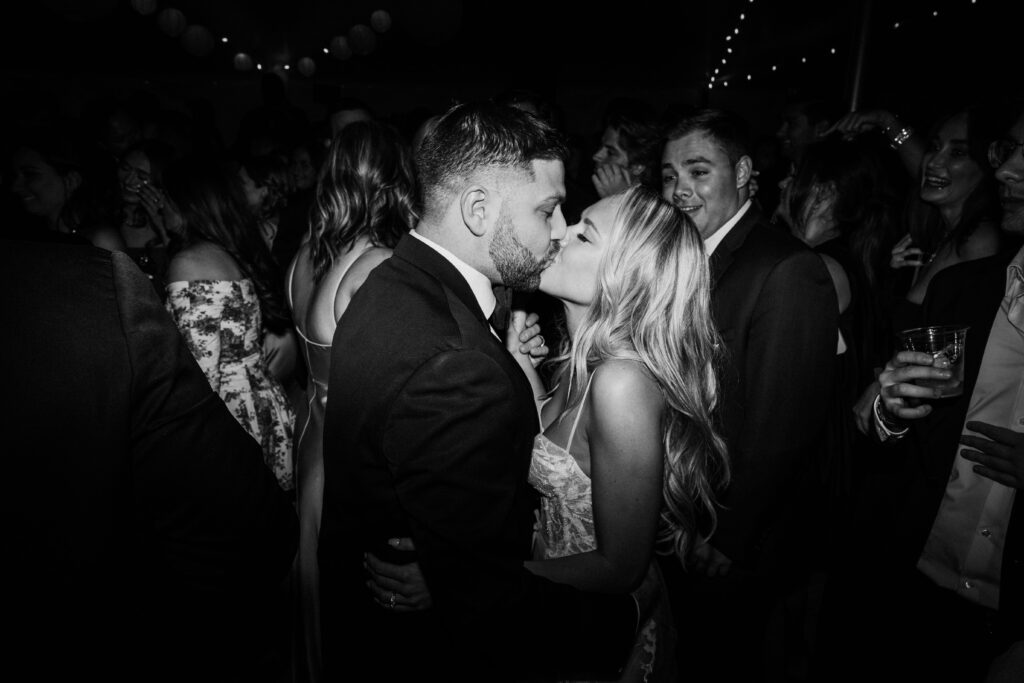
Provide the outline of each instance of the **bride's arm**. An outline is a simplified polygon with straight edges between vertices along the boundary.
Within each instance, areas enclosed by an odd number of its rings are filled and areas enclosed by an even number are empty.
[[[640,585],[650,566],[662,501],[663,459],[661,420],[664,403],[656,383],[644,373],[637,362],[612,361],[602,364],[595,374],[587,404],[586,437],[589,441],[594,522],[597,541],[597,550],[561,558],[526,562],[527,568],[538,575],[585,590],[609,593],[630,592]]]

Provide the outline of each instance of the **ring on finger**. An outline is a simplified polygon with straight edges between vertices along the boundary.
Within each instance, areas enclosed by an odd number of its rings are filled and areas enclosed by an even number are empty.
[[[388,606],[389,609],[394,609],[396,605],[396,601],[397,597],[396,593],[392,592],[389,597]]]

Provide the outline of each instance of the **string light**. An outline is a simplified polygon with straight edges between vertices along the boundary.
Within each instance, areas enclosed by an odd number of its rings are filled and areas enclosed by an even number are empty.
[[[225,44],[229,42],[228,37],[227,38],[226,36],[221,38],[221,42]]]
[[[725,36],[725,52],[731,60],[734,51],[731,44],[734,37],[738,37],[740,27],[736,26],[731,33]],[[892,30],[913,30],[914,26],[912,20],[911,25],[905,26],[908,17],[904,17],[899,20],[893,20],[890,25]],[[817,51],[812,54],[800,56],[800,65],[807,65],[819,57]],[[727,77],[720,74],[720,69],[715,67],[714,72],[718,83],[722,87],[727,87],[728,83]],[[838,49],[832,45],[822,49],[822,54],[834,56],[838,54]],[[779,72],[782,65],[776,63],[770,65],[770,72],[775,73]],[[927,10],[933,19],[939,17],[939,9]],[[756,71],[746,74],[746,81],[751,82]],[[746,13],[738,13],[738,20],[742,22],[746,19]],[[725,66],[729,61],[723,56],[721,62]],[[977,0],[971,0],[971,6],[977,6]],[[737,78],[742,78],[742,74],[737,74]],[[713,77],[709,87],[716,79]],[[912,16],[908,19],[914,20]],[[751,5],[754,0],[750,0]]]
[[[325,47],[324,49],[323,47],[323,53],[325,54],[329,54],[329,49]]]

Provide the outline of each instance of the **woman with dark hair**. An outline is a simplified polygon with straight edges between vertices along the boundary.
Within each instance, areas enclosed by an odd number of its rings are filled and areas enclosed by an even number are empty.
[[[38,227],[61,234],[63,239],[86,242],[108,250],[124,250],[124,244],[115,227],[112,194],[103,180],[107,173],[101,166],[97,157],[88,155],[80,139],[71,131],[69,121],[56,125],[35,127],[20,133],[9,160],[12,173],[11,191],[20,201],[25,212],[38,222]]]
[[[120,202],[119,232],[126,246],[125,251],[154,283],[160,294],[164,294],[169,256],[175,236],[173,231],[177,220],[163,190],[163,173],[172,160],[173,151],[170,146],[156,140],[145,140],[129,146],[120,157],[117,168]]]
[[[835,135],[805,146],[796,172],[781,183],[782,195],[776,217],[786,223],[793,234],[820,255],[832,278],[839,307],[839,335],[835,359],[833,407],[819,459],[820,492],[833,516],[832,525],[847,523],[857,482],[858,421],[866,423],[870,416],[854,413],[861,393],[875,381],[877,369],[883,367],[890,350],[889,318],[885,311],[884,293],[889,270],[884,259],[894,239],[898,198],[891,195],[882,163],[871,149],[856,141],[844,141]]]
[[[304,347],[309,376],[307,390],[309,415],[301,428],[297,443],[298,500],[300,524],[300,541],[297,569],[299,619],[295,657],[296,681],[320,680],[319,592],[317,548],[323,487],[322,439],[332,341],[336,325],[352,297],[373,268],[389,257],[400,237],[411,229],[415,221],[416,184],[411,152],[396,130],[384,124],[368,120],[349,124],[336,135],[322,167],[316,187],[309,234],[292,261],[287,277],[288,299]]]
[[[280,276],[260,235],[255,216],[247,208],[237,177],[223,160],[191,157],[168,168],[165,179],[167,192],[181,218],[182,248],[172,258],[168,269],[167,306],[190,348],[214,388],[238,420],[263,447],[264,458],[284,491],[294,490],[292,447],[294,415],[281,385],[271,374],[262,348],[266,333],[285,334],[291,323],[281,287]]]
[[[954,264],[994,255],[1000,249],[999,206],[993,170],[988,162],[987,152],[990,141],[998,137],[1000,123],[993,110],[980,107],[970,107],[938,120],[932,131],[928,145],[921,160],[918,195],[911,202],[908,212],[909,228],[907,234],[892,248],[890,266],[895,269],[912,268],[905,294],[895,302],[894,315],[895,331],[920,325],[920,308],[931,280],[937,272]]]
[[[287,203],[290,190],[290,178],[288,162],[283,158],[270,153],[246,158],[239,163],[238,173],[249,208],[257,216],[261,235],[271,253],[278,233],[281,217]]]

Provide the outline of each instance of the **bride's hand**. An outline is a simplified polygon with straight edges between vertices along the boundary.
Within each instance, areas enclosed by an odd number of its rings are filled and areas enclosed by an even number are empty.
[[[370,577],[367,583],[376,603],[386,609],[397,612],[409,612],[425,610],[432,606],[432,598],[417,561],[401,565],[384,562],[371,553],[366,553],[364,566]],[[397,550],[412,552],[415,548],[410,538],[388,539],[388,545]]]
[[[506,335],[506,347],[514,357],[524,356],[530,363],[535,368],[546,358],[550,351],[545,342],[539,323],[539,316],[535,313],[528,313],[518,310],[513,310]]]

